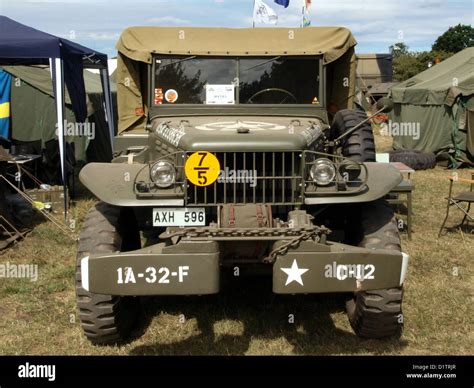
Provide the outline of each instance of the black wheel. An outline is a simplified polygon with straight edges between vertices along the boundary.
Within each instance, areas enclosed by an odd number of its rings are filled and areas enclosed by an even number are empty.
[[[427,153],[416,150],[397,150],[389,152],[390,162],[401,162],[415,170],[422,170],[431,169],[436,166],[436,158],[435,154],[431,153]]]
[[[354,331],[359,337],[372,338],[398,337],[402,334],[403,324],[402,306],[403,288],[394,288],[357,292],[352,299],[348,301],[346,307],[349,320]],[[371,249],[384,249],[401,251],[401,243],[396,221],[393,210],[383,199],[363,205],[361,210],[361,226],[363,237],[359,246]]]
[[[140,235],[133,218],[127,213],[127,209],[121,209],[101,202],[92,208],[87,216],[82,229],[78,246],[76,274],[76,299],[82,328],[87,338],[94,344],[113,344],[122,342],[129,338],[140,312],[140,298],[102,295],[89,292],[82,288],[80,260],[91,254],[103,253],[103,254],[120,251],[128,251],[140,248]]]
[[[342,139],[341,148],[342,146],[342,155],[352,160],[359,162],[373,162],[376,160],[375,143],[372,128],[369,121],[349,135]],[[346,132],[348,130],[354,127],[367,118],[366,113],[359,111],[345,109],[337,112],[334,118],[331,131],[331,135],[334,139]]]

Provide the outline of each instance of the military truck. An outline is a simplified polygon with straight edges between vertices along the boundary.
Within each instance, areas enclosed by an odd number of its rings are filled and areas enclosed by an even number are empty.
[[[352,110],[355,81],[355,39],[346,28],[252,29],[132,27],[124,31],[119,39],[117,72],[119,123],[112,163],[90,163],[80,172],[80,181],[100,200],[89,213],[82,227],[77,256],[77,301],[81,323],[86,336],[95,344],[109,344],[125,341],[130,335],[139,317],[141,296],[193,295],[204,296],[221,292],[221,276],[227,269],[250,268],[272,277],[272,292],[281,294],[346,293],[348,318],[356,334],[362,337],[379,338],[400,335],[403,324],[401,305],[409,255],[402,253],[399,233],[394,214],[383,198],[402,180],[400,173],[388,164],[376,163],[374,139],[369,119],[365,113]],[[379,104],[379,112],[390,110],[389,102]]]

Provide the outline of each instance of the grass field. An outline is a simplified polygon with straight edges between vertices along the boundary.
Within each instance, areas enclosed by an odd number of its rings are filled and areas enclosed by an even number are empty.
[[[75,243],[61,234],[49,223],[43,222],[25,239],[0,255],[0,264],[39,264],[39,277],[37,282],[14,279],[0,279],[0,354],[98,354],[121,355],[133,354],[188,355],[221,354],[225,355],[358,354],[472,354],[474,347],[473,313],[474,291],[474,235],[471,230],[454,230],[438,240],[437,234],[445,211],[444,197],[447,193],[449,170],[437,169],[414,173],[414,232],[412,242],[403,234],[403,250],[411,256],[404,301],[405,330],[401,340],[365,340],[357,338],[352,332],[344,311],[344,298],[340,296],[278,296],[271,293],[271,279],[234,280],[228,284],[222,294],[210,297],[150,298],[143,301],[144,312],[134,340],[121,347],[97,347],[90,345],[83,335],[76,314],[74,286],[75,254]],[[74,210],[80,225],[85,215],[94,202],[90,197],[84,196],[75,203]],[[389,146],[387,138],[378,138],[378,148],[383,149]],[[455,224],[461,218],[453,212],[449,225]],[[459,170],[459,176],[468,177],[467,171]],[[295,323],[289,323],[289,314],[294,315]]]

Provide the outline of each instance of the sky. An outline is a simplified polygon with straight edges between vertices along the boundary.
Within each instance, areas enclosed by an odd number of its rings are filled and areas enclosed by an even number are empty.
[[[0,0],[0,13],[22,23],[52,34],[64,37],[112,56],[116,55],[115,44],[122,30],[127,27],[148,25],[165,26],[252,27],[253,0],[72,0]],[[429,50],[436,39],[451,26],[459,24],[474,24],[474,0],[361,0],[357,1],[339,0],[312,0],[311,19],[313,26],[345,26],[352,30],[358,42],[357,53],[388,53],[390,45],[402,41],[415,51]],[[286,9],[276,4],[271,0],[263,0],[277,12],[279,17],[278,27],[299,27],[302,17],[302,6],[305,0],[290,0],[290,6]],[[266,28],[265,24],[256,26]]]

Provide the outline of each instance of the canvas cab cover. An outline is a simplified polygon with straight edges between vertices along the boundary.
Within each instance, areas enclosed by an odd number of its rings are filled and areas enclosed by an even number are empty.
[[[245,29],[211,28],[141,27],[130,27],[122,33],[117,44],[118,53],[117,84],[119,119],[119,133],[135,129],[143,129],[146,121],[147,110],[145,94],[146,74],[146,64],[151,64],[153,56],[157,54],[168,55],[225,56],[241,57],[246,56],[321,56],[324,65],[333,65],[332,78],[341,80],[330,85],[333,95],[338,95],[342,103],[341,109],[352,104],[353,91],[355,87],[355,59],[354,48],[356,41],[349,29],[338,27],[280,28],[255,28]],[[343,84],[342,79],[347,77],[347,83]]]

